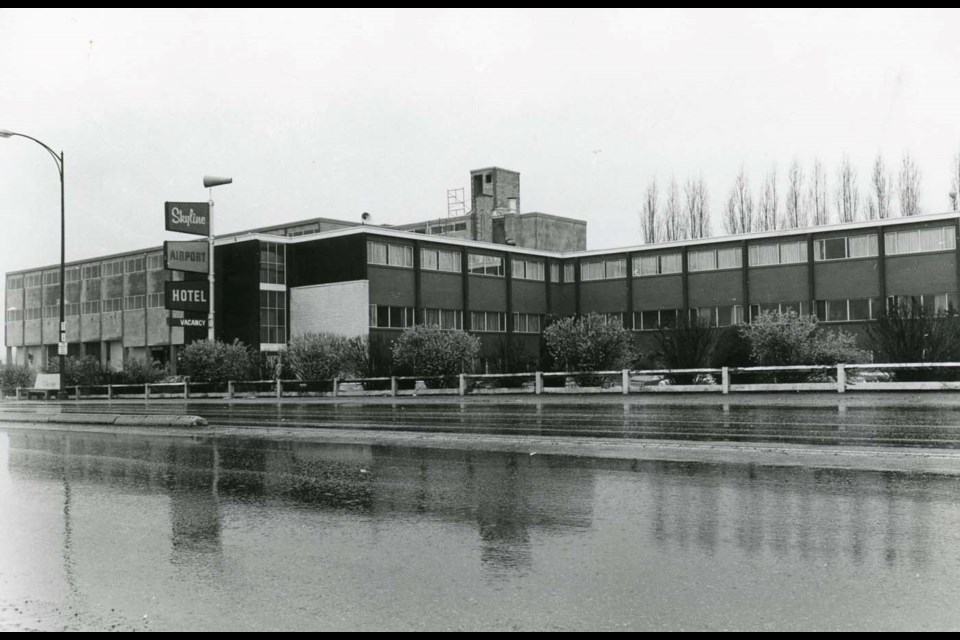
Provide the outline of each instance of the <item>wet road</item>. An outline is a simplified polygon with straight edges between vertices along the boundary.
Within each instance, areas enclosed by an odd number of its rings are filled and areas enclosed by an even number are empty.
[[[32,411],[61,410],[69,412],[152,413],[183,413],[204,416],[213,425],[259,428],[271,426],[456,433],[474,433],[605,438],[810,444],[826,446],[840,445],[918,447],[960,449],[960,409],[921,402],[894,404],[887,400],[850,402],[837,400],[821,404],[699,404],[677,398],[671,402],[608,398],[589,402],[543,400],[475,402],[439,401],[303,403],[287,400],[281,403],[156,402],[68,403],[51,409],[50,405],[7,403],[2,410]]]
[[[960,480],[957,476],[683,463],[620,461],[392,447],[336,445],[248,438],[163,437],[0,429],[0,630],[234,630],[491,629],[495,630],[960,629]]]

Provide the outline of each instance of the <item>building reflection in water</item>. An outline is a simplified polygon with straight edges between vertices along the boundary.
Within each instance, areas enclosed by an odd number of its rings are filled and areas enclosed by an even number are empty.
[[[662,462],[588,460],[525,454],[319,444],[232,438],[209,439],[153,438],[106,434],[15,431],[9,434],[9,474],[64,483],[66,488],[64,554],[76,552],[69,520],[76,514],[76,492],[89,493],[104,484],[114,491],[163,495],[168,499],[169,548],[173,563],[201,564],[213,572],[221,571],[224,511],[231,509],[294,509],[359,515],[375,526],[398,518],[455,524],[475,531],[479,564],[494,576],[528,571],[536,561],[536,540],[544,536],[573,535],[594,526],[598,508],[606,519],[615,519],[619,510],[636,512],[652,544],[685,553],[695,549],[710,555],[737,549],[748,559],[765,553],[776,558],[828,560],[841,558],[855,564],[880,561],[890,566],[906,563],[918,567],[930,562],[931,503],[957,489],[956,479],[895,473]],[[606,491],[616,488],[616,500],[598,499],[598,491]]]

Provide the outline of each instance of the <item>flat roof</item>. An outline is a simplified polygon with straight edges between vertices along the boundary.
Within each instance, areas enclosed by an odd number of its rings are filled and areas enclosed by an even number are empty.
[[[264,230],[309,224],[314,220],[326,220],[321,218],[275,227],[268,227],[218,236],[215,240],[216,247],[252,239],[284,244],[294,244],[359,234],[370,234],[384,237],[439,244],[471,247],[488,251],[500,251],[558,259],[569,259],[598,256],[661,251],[666,249],[740,242],[753,242],[771,239],[810,234],[823,235],[837,232],[949,221],[960,219],[960,211],[931,214],[789,229],[659,243],[623,246],[604,249],[567,252],[548,251],[503,244],[416,233],[395,228],[372,225],[359,225],[295,237],[264,234]],[[65,266],[71,267],[105,261],[135,255],[162,251],[162,245],[150,248],[67,262]],[[7,272],[6,275],[17,275],[60,268],[59,263],[55,264]]]

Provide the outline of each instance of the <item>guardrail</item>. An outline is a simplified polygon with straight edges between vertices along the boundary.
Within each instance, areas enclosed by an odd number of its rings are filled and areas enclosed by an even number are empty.
[[[960,390],[960,374],[956,380],[881,380],[883,372],[956,370],[960,373],[960,362],[944,363],[889,363],[742,367],[554,372],[533,372],[486,374],[462,374],[451,376],[400,376],[320,380],[261,380],[218,383],[181,381],[139,384],[84,385],[67,387],[68,397],[75,399],[126,399],[274,397],[420,396],[433,395],[457,395],[601,393],[623,394],[656,392],[661,393],[701,393],[834,391],[841,394],[852,391],[929,391]],[[781,377],[795,378],[821,373],[821,380],[802,380],[780,381]],[[17,401],[26,396],[26,387],[16,389]],[[773,381],[742,381],[758,377],[772,377]]]

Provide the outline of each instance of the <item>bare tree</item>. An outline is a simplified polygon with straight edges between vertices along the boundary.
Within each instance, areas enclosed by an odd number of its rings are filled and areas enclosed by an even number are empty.
[[[905,153],[902,160],[899,183],[901,215],[906,216],[918,215],[922,212],[920,205],[920,192],[921,178],[919,170],[915,163],[908,153]]]
[[[684,188],[686,207],[688,237],[693,239],[711,236],[708,193],[706,184],[702,175],[695,179],[688,179]]]
[[[668,189],[665,207],[663,213],[663,235],[662,239],[665,241],[674,241],[681,240],[686,238],[686,228],[683,212],[683,204],[681,200],[680,189],[676,179],[672,178]]]
[[[951,183],[951,192],[950,194],[952,210],[956,211],[960,210],[960,153],[956,153],[954,157],[951,169],[952,176]]]
[[[658,188],[655,176],[647,186],[643,208],[641,215],[641,230],[643,237],[643,241],[647,244],[652,244],[662,240],[661,222],[659,214],[658,193]]]
[[[838,184],[836,191],[836,197],[838,216],[841,223],[856,221],[859,217],[859,191],[857,185],[857,174],[850,161],[848,156],[844,155],[837,173]]]
[[[892,195],[891,180],[882,157],[879,153],[874,162],[871,180],[871,196],[868,202],[868,219],[886,219],[892,217],[891,205]]]
[[[803,191],[803,171],[799,160],[795,158],[792,163],[788,172],[788,189],[785,200],[785,214],[783,220],[782,228],[799,228],[807,225],[807,215]]]
[[[723,221],[724,230],[729,234],[742,234],[752,232],[755,228],[754,218],[753,199],[749,187],[749,183],[742,166],[736,178],[728,199]]]
[[[826,172],[822,164],[819,159],[815,159],[809,183],[809,211],[812,217],[811,223],[815,226],[822,226],[829,223],[829,207],[827,193],[827,181]]]
[[[761,191],[758,207],[756,223],[756,230],[761,231],[768,231],[778,229],[778,214],[779,198],[777,188],[777,182],[776,169],[774,166],[766,175]]]

